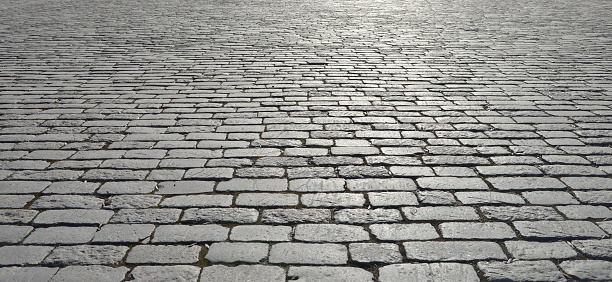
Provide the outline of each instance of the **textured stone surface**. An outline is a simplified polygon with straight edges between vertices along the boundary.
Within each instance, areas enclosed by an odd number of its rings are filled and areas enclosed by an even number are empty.
[[[341,265],[347,263],[348,257],[347,246],[336,244],[317,244],[295,243],[279,243],[272,246],[270,250],[269,261],[271,263],[296,264],[332,265]]]
[[[116,267],[116,268],[105,266],[69,266],[59,270],[53,277],[50,282],[67,281],[75,281],[75,282],[87,280],[106,282],[121,281],[125,276],[129,269],[125,267]]]
[[[130,272],[129,277],[134,281],[142,282],[155,280],[160,281],[169,281],[173,280],[178,281],[193,282],[197,281],[201,271],[200,267],[185,265],[176,265],[172,266],[137,266]]]
[[[294,239],[298,241],[315,242],[348,242],[365,241],[369,240],[369,233],[363,229],[363,227],[358,226],[334,224],[302,224],[296,226],[294,232]]]
[[[551,261],[516,261],[511,263],[499,262],[480,262],[477,264],[479,269],[483,271],[485,278],[489,281],[566,281],[565,277]]]
[[[199,255],[201,248],[200,246],[150,245],[138,245],[130,250],[126,258],[125,262],[129,264],[189,264],[196,263],[199,259]]]
[[[163,225],[156,228],[152,241],[154,243],[191,243],[224,241],[228,238],[229,228],[217,225],[196,225],[192,226],[182,225]]]
[[[503,260],[507,258],[499,245],[492,242],[468,241],[448,241],[444,242],[434,241],[426,242],[407,242],[403,243],[407,258],[410,260],[427,261],[461,261],[484,260]]]
[[[58,268],[42,267],[2,267],[0,270],[0,279],[4,281],[24,282],[37,281],[49,281],[52,277],[58,270]]]
[[[527,238],[554,238],[558,239],[575,238],[600,238],[606,234],[594,224],[590,222],[582,221],[517,221],[513,223],[515,227],[521,235]]]
[[[506,241],[505,243],[506,247],[513,258],[525,260],[544,259],[564,259],[576,257],[577,255],[576,251],[574,251],[572,247],[565,242],[543,242],[521,241]]]
[[[219,243],[213,243],[209,248],[205,258],[209,261],[214,263],[218,262],[227,263],[239,262],[256,263],[262,261],[267,257],[269,248],[268,244],[262,243],[232,243],[223,242]]]
[[[284,282],[286,276],[285,272],[282,268],[275,266],[249,265],[241,265],[233,267],[218,265],[207,267],[202,268],[202,272],[199,282],[220,282],[241,281],[264,282]]]
[[[53,249],[53,247],[45,246],[4,246],[0,248],[0,266],[21,265],[34,265],[40,263]]]
[[[565,261],[559,264],[561,269],[572,277],[580,280],[603,281],[608,281],[612,279],[612,262],[608,261],[598,260],[579,260],[575,261]]]
[[[378,240],[385,241],[393,241],[416,240],[429,240],[439,238],[439,236],[434,227],[428,223],[424,223],[422,224],[376,224],[370,225],[370,231]]]
[[[608,259],[612,258],[612,239],[602,239],[598,240],[578,240],[572,241],[573,246],[577,248],[580,252],[584,254],[588,257],[604,259]]]
[[[351,243],[349,246],[349,250],[351,258],[354,261],[362,263],[397,263],[402,262],[402,256],[399,249],[398,245],[390,243]]]
[[[363,269],[351,267],[333,267],[323,266],[319,267],[307,266],[298,266],[296,267],[290,267],[287,276],[292,281],[322,281],[333,282],[338,281],[347,282],[351,281],[362,282],[370,282],[375,280],[373,274]]]
[[[383,282],[402,281],[407,281],[411,280],[418,281],[453,281],[468,281],[473,282],[480,281],[473,267],[467,264],[451,263],[432,263],[428,264],[424,263],[413,263],[411,264],[394,264],[386,266],[380,268],[379,273],[379,281]]]
[[[79,245],[77,246],[62,246],[55,248],[49,256],[45,258],[43,264],[54,265],[114,265],[119,263],[123,258],[129,247],[108,245]]]

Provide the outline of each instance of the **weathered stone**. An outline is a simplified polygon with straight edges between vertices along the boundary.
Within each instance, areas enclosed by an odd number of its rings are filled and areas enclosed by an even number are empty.
[[[369,240],[369,233],[362,228],[364,227],[350,225],[328,224],[300,224],[295,227],[294,235],[294,239],[298,241],[317,242],[350,242],[365,241]]]
[[[576,257],[577,253],[565,242],[541,242],[519,241],[506,241],[505,244],[510,254],[516,259],[526,260],[547,259],[564,259]]]
[[[310,266],[299,266],[297,267],[293,266],[289,268],[288,276],[291,281],[298,281],[305,282],[309,281],[332,282],[370,282],[374,281],[374,277],[372,273],[362,269],[353,267],[336,267],[322,266],[318,267]]]
[[[500,246],[493,242],[467,241],[428,241],[426,242],[407,242],[403,243],[407,259],[411,260],[426,261],[462,261],[485,260],[505,260],[507,258]]]
[[[478,267],[483,271],[485,278],[489,281],[566,281],[565,277],[551,261],[515,261],[511,263],[501,262],[479,262]]]
[[[311,223],[326,223],[331,221],[331,211],[324,209],[305,209],[268,209],[263,211],[262,216],[262,223],[271,224],[288,224]]]
[[[196,225],[192,226],[184,225],[162,225],[156,228],[152,243],[191,243],[210,242],[225,241],[228,237],[229,228],[217,225]]]
[[[107,245],[81,245],[77,246],[62,246],[55,248],[51,254],[45,259],[43,263],[49,265],[112,265],[120,263],[128,250],[128,247]]]
[[[408,220],[419,221],[440,221],[463,220],[477,220],[480,218],[476,212],[475,208],[462,206],[456,207],[445,207],[406,207],[401,209],[404,215]]]
[[[515,221],[513,224],[520,234],[526,238],[553,238],[558,239],[581,238],[600,238],[606,234],[593,223],[585,221]]]
[[[129,252],[125,262],[128,264],[192,264],[198,262],[201,248],[200,246],[185,246],[163,245],[138,245],[133,248]]]
[[[402,256],[399,249],[398,245],[390,243],[351,243],[349,246],[349,250],[352,260],[356,262],[365,263],[397,263],[402,262]]]
[[[379,281],[382,282],[407,281],[426,281],[447,282],[458,281],[475,282],[480,281],[473,267],[467,264],[451,263],[416,263],[414,264],[395,264],[382,267],[379,270]]]
[[[372,209],[374,210],[366,209],[345,209],[335,212],[334,218],[338,223],[359,224],[384,223],[388,223],[399,222],[403,220],[399,210],[395,209]]]
[[[564,261],[559,265],[562,270],[574,278],[579,280],[596,281],[608,281],[612,280],[612,262],[608,261],[598,260],[578,260],[574,261]]]
[[[341,179],[328,179],[313,178],[309,179],[297,179],[289,181],[289,190],[297,192],[340,192],[344,191],[345,180]]]
[[[133,279],[129,281],[137,282],[158,281],[172,281],[197,282],[199,276],[201,271],[200,267],[185,265],[177,265],[173,266],[137,266],[130,272],[129,277]]]
[[[506,204],[521,205],[525,203],[525,202],[519,195],[507,193],[491,192],[456,192],[455,197],[465,205],[491,204]]]
[[[205,208],[201,209],[193,208],[185,211],[181,220],[182,222],[197,223],[202,223],[206,222],[215,223],[221,223],[226,222],[243,224],[248,223],[253,223],[257,221],[259,213],[256,209],[244,208]]]
[[[230,240],[235,241],[262,241],[271,242],[290,241],[291,239],[292,228],[289,226],[281,226],[259,225],[248,225],[244,226],[239,226],[233,227],[230,236]]]
[[[339,265],[346,264],[348,260],[347,246],[336,244],[317,244],[295,243],[280,243],[272,246],[270,252],[269,263],[296,264],[327,265]]]
[[[502,206],[496,207],[487,206],[479,208],[485,217],[492,219],[504,221],[525,220],[562,220],[563,218],[551,207],[527,206],[513,207],[515,206]]]
[[[515,238],[516,236],[511,227],[504,223],[498,222],[472,223],[474,222],[447,222],[439,224],[439,228],[444,238],[459,239],[506,239]]]
[[[99,243],[136,243],[141,242],[150,236],[155,228],[155,225],[151,224],[108,224],[103,226],[100,230],[96,232],[92,242]]]
[[[346,183],[348,190],[357,192],[368,191],[412,191],[416,190],[416,186],[413,180],[405,178],[379,179],[370,179],[349,179]]]
[[[257,263],[262,261],[267,257],[269,248],[268,244],[262,243],[236,243],[222,242],[220,243],[214,243],[210,246],[205,258],[206,259],[213,263],[231,263],[238,262]]]
[[[72,281],[76,282],[89,280],[92,281],[109,282],[120,281],[124,279],[126,274],[129,270],[127,267],[113,267],[94,265],[96,266],[70,266],[60,269],[50,282],[67,282]]]
[[[284,282],[286,277],[285,270],[277,266],[251,265],[241,265],[233,267],[218,265],[208,267],[204,267],[199,282],[227,282],[240,281],[263,282]]]
[[[572,241],[573,246],[577,248],[577,249],[588,257],[593,258],[608,259],[612,258],[612,239],[600,239],[598,240],[578,240]]]
[[[58,270],[58,268],[38,267],[2,267],[0,270],[0,280],[4,281],[21,282],[44,281],[49,281],[52,277]]]
[[[49,246],[4,246],[0,248],[0,266],[9,266],[14,265],[18,266],[29,265],[35,265],[40,263],[54,248]]]
[[[428,223],[424,223],[422,224],[374,224],[370,225],[371,232],[378,240],[385,241],[396,241],[419,240],[430,240],[440,238],[434,227]]]

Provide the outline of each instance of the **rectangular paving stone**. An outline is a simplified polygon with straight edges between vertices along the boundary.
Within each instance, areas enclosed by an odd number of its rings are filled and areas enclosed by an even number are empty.
[[[23,224],[31,222],[35,218],[39,211],[32,210],[16,209],[0,209],[0,223],[5,224]]]
[[[564,276],[553,262],[549,261],[515,261],[510,263],[498,262],[480,262],[477,264],[479,269],[483,272],[485,277],[490,281],[564,281],[566,280]]]
[[[49,210],[41,212],[34,220],[32,224],[41,225],[68,225],[72,224],[85,225],[99,225],[107,223],[114,214],[114,211],[104,210],[71,209],[64,209],[62,210]]]
[[[583,203],[588,204],[612,204],[612,191],[574,191],[574,193],[579,200]],[[567,203],[569,204],[576,204],[577,202]]]
[[[321,265],[345,265],[348,261],[348,251],[345,245],[327,243],[321,244],[295,243],[279,243],[272,246],[270,250],[269,262],[275,264],[298,264]]]
[[[21,282],[38,281],[49,281],[52,277],[58,270],[58,268],[40,267],[2,267],[0,270],[0,279],[7,281]]]
[[[291,241],[293,228],[289,226],[254,225],[246,225],[244,226],[237,226],[233,227],[230,236],[230,240],[235,241],[255,241],[274,242]]]
[[[302,208],[300,209],[267,209],[262,212],[262,217],[261,222],[267,224],[288,224],[311,223],[327,223],[331,221],[331,210],[325,209],[318,209]]]
[[[256,209],[248,208],[203,208],[201,209],[195,208],[185,210],[181,222],[192,223],[204,223],[208,222],[213,223],[237,223],[241,224],[250,223],[255,223],[258,219],[259,213]]]
[[[379,282],[405,281],[414,279],[414,281],[424,281],[428,280],[435,281],[458,281],[475,282],[480,280],[473,267],[467,264],[453,263],[415,263],[411,264],[395,264],[384,266],[379,269]]]
[[[238,243],[222,242],[220,243],[213,243],[209,248],[205,258],[212,263],[233,263],[238,262],[257,263],[262,261],[268,257],[269,245],[264,243]]]
[[[198,262],[199,254],[201,250],[201,246],[186,246],[164,245],[137,245],[129,251],[125,262],[128,264],[192,264]]]
[[[23,194],[38,193],[42,191],[52,183],[48,181],[0,181],[0,194]]]
[[[123,279],[129,270],[127,267],[117,267],[101,266],[97,265],[95,266],[70,266],[60,269],[54,277],[49,282],[67,281],[82,281],[86,280],[99,281],[119,281]]]
[[[398,245],[390,243],[350,243],[349,246],[349,250],[352,260],[356,262],[365,263],[386,263],[386,264],[402,262],[402,256],[399,249]]]
[[[27,245],[31,244],[40,245],[71,245],[88,243],[93,237],[97,229],[96,227],[49,227],[45,228],[37,228],[22,242]]]
[[[184,179],[196,179],[217,180],[227,180],[232,178],[234,173],[234,169],[230,168],[193,168],[188,170],[187,170],[184,176]]]
[[[583,205],[565,205],[555,207],[564,215],[569,219],[604,219],[612,217],[612,211],[605,206]]]
[[[122,209],[116,212],[116,214],[111,218],[110,223],[128,223],[141,224],[146,223],[161,224],[165,224],[174,223],[178,221],[181,214],[182,210],[178,209],[173,209],[168,208],[164,209]]]
[[[288,187],[288,182],[284,179],[232,179],[228,181],[223,181],[218,183],[216,189],[217,192],[223,192],[246,191],[263,191],[270,192],[287,191]]]
[[[236,198],[235,202],[236,206],[266,207],[273,207],[294,206],[298,205],[298,194],[284,194],[262,193],[240,193]]]
[[[416,186],[413,180],[409,179],[402,178],[386,179],[373,179],[350,179],[346,181],[347,188],[351,191],[359,192],[364,191],[412,191],[416,190]]]
[[[181,281],[197,281],[201,271],[200,267],[188,265],[170,265],[168,266],[136,266],[130,273],[129,275],[133,280],[130,281],[140,282],[151,281],[157,279],[163,280],[166,279],[175,279]]]
[[[340,192],[344,191],[345,180],[343,179],[332,178],[332,179],[311,178],[309,179],[297,179],[289,181],[289,190],[297,192]]]
[[[606,234],[598,227],[594,223],[586,221],[516,221],[512,223],[522,236],[526,238],[542,239],[547,238],[557,239],[584,238],[600,238]]]
[[[276,148],[251,148],[247,149],[226,149],[223,154],[224,157],[229,158],[239,157],[243,158],[264,157],[272,157],[281,155],[281,150]]]
[[[11,266],[36,265],[40,263],[54,248],[49,246],[4,246],[0,248],[0,266]],[[0,272],[3,268],[0,268]],[[1,275],[0,278],[4,278]]]
[[[455,192],[455,197],[465,205],[488,204],[506,204],[521,205],[526,202],[518,195],[509,193],[489,192]]]
[[[232,267],[221,265],[214,265],[212,266],[202,268],[202,272],[200,282],[221,282],[242,281],[265,282],[284,282],[286,277],[285,270],[278,266],[256,265],[240,265]]]
[[[326,282],[337,281],[371,282],[374,278],[373,274],[363,269],[355,267],[322,266],[290,266],[287,276],[296,281],[324,281]]]
[[[430,240],[436,239],[440,237],[432,225],[428,223],[424,223],[422,224],[374,224],[370,225],[370,231],[378,240],[385,241]]]
[[[422,177],[417,179],[417,183],[422,189],[433,190],[489,190],[488,185],[484,181],[479,178],[467,177],[468,178],[450,177]]]
[[[506,239],[515,238],[516,235],[510,226],[505,223],[499,222],[486,222],[482,223],[480,222],[476,223],[470,222],[444,222],[439,225],[439,228],[444,238],[455,239],[490,239],[494,240],[499,239]]]
[[[0,208],[11,208],[15,209],[22,208],[31,201],[35,197],[32,195],[4,195],[0,194]]]
[[[551,207],[531,206],[522,206],[518,207],[514,206],[485,206],[480,208],[481,212],[486,218],[503,221],[526,220],[561,220],[564,218]]]
[[[558,180],[554,178],[542,177],[494,177],[492,178],[487,178],[486,180],[493,185],[494,188],[502,191],[513,190],[560,190],[568,188],[563,183]]]
[[[567,185],[573,189],[586,190],[607,190],[612,189],[612,179],[608,178],[596,177],[564,177],[560,179],[567,184]]]
[[[507,258],[499,245],[493,242],[469,241],[429,241],[425,242],[407,242],[403,243],[407,259],[421,261],[463,261],[486,260],[506,260]]]
[[[579,202],[570,194],[566,192],[558,191],[533,191],[531,192],[525,192],[521,193],[526,200],[532,204],[537,205],[549,205],[572,204],[578,204]]]
[[[218,225],[195,225],[191,226],[187,225],[162,225],[157,227],[153,236],[152,243],[190,243],[213,242],[224,241],[228,239],[229,228]]]
[[[56,247],[51,253],[43,262],[44,265],[55,265],[59,266],[70,265],[115,265],[120,263],[128,250],[128,247],[124,246],[104,245],[78,245],[76,246],[64,246]]]
[[[151,224],[106,224],[100,229],[96,232],[92,241],[92,242],[97,243],[137,243],[141,242],[149,237],[155,229],[155,225]]]
[[[473,221],[474,220],[479,220],[480,218],[475,209],[471,207],[463,206],[452,207],[442,206],[437,207],[405,207],[401,209],[403,213],[407,220],[412,221],[440,221],[463,220]]]
[[[300,224],[295,227],[294,234],[294,239],[298,241],[315,242],[352,242],[365,241],[369,240],[369,233],[359,226],[332,224]]]
[[[37,200],[33,202],[30,208],[35,209],[100,209],[104,203],[104,200],[93,196],[71,195],[52,195],[50,196],[40,196]]]
[[[566,259],[576,257],[577,254],[570,245],[565,242],[543,242],[521,241],[506,241],[505,243],[506,247],[513,258],[523,260],[552,259]]]
[[[344,209],[335,212],[334,217],[337,223],[356,224],[362,224],[385,223],[390,223],[399,222],[403,220],[400,211],[396,209]]]
[[[198,194],[203,193],[212,192],[214,187],[215,183],[214,181],[166,181],[164,182],[160,182],[157,186],[156,194],[164,195],[183,194]]]
[[[301,203],[306,207],[362,207],[365,203],[365,199],[362,194],[350,193],[315,193],[311,194],[305,194],[301,196]]]
[[[97,191],[97,193],[102,195],[123,194],[147,194],[152,192],[155,190],[157,183],[149,181],[127,181],[123,182],[107,182],[102,185]]]
[[[590,258],[604,259],[608,259],[612,258],[612,239],[601,239],[597,240],[576,240],[572,241],[572,245],[585,255]]]
[[[159,206],[163,208],[195,208],[199,207],[203,208],[208,207],[231,207],[233,200],[233,195],[185,195],[183,196],[179,196],[167,197],[161,202]]]
[[[411,192],[371,192],[367,194],[370,205],[374,207],[397,206],[415,206],[419,204],[416,196]]]
[[[612,268],[612,262],[608,261],[600,260],[575,260],[573,261],[565,261],[559,264],[559,267],[572,278],[579,280],[594,281],[608,281],[612,279],[612,272],[608,271]]]
[[[113,210],[120,209],[150,208],[157,207],[161,200],[162,196],[156,195],[116,195],[109,198],[105,207]]]

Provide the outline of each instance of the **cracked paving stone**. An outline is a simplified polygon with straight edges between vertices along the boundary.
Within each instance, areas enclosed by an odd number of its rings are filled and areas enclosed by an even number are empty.
[[[253,265],[240,265],[232,267],[221,265],[215,265],[202,268],[202,273],[199,282],[228,282],[239,281],[262,282],[284,282],[286,277],[285,270],[277,266]]]
[[[199,259],[199,255],[201,248],[200,246],[188,246],[166,245],[137,245],[129,251],[125,262],[128,264],[190,264],[197,263]]]
[[[188,265],[172,265],[170,266],[136,266],[129,274],[130,281],[138,282],[157,281],[175,281],[196,282],[202,269],[199,267]]]
[[[305,282],[309,281],[332,282],[370,282],[374,281],[374,275],[366,270],[354,267],[339,267],[321,266],[317,267],[313,266],[292,266],[289,268],[288,275],[290,281],[298,281]]]
[[[453,263],[414,263],[410,264],[395,264],[384,266],[379,269],[379,281],[382,282],[407,281],[433,281],[446,282],[457,281],[476,282],[480,280],[476,272],[472,266],[467,264]]]
[[[515,261],[510,263],[502,262],[480,262],[477,264],[479,269],[481,269],[485,277],[489,281],[566,281],[565,277],[559,270],[553,262],[549,261]]]

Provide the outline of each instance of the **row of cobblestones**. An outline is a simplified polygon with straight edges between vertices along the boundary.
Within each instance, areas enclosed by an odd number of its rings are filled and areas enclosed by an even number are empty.
[[[0,281],[575,281],[611,281],[612,277],[612,103],[611,1],[601,0],[573,1],[390,0],[292,1],[285,0],[227,1],[209,0],[27,1],[0,0],[0,179]]]

